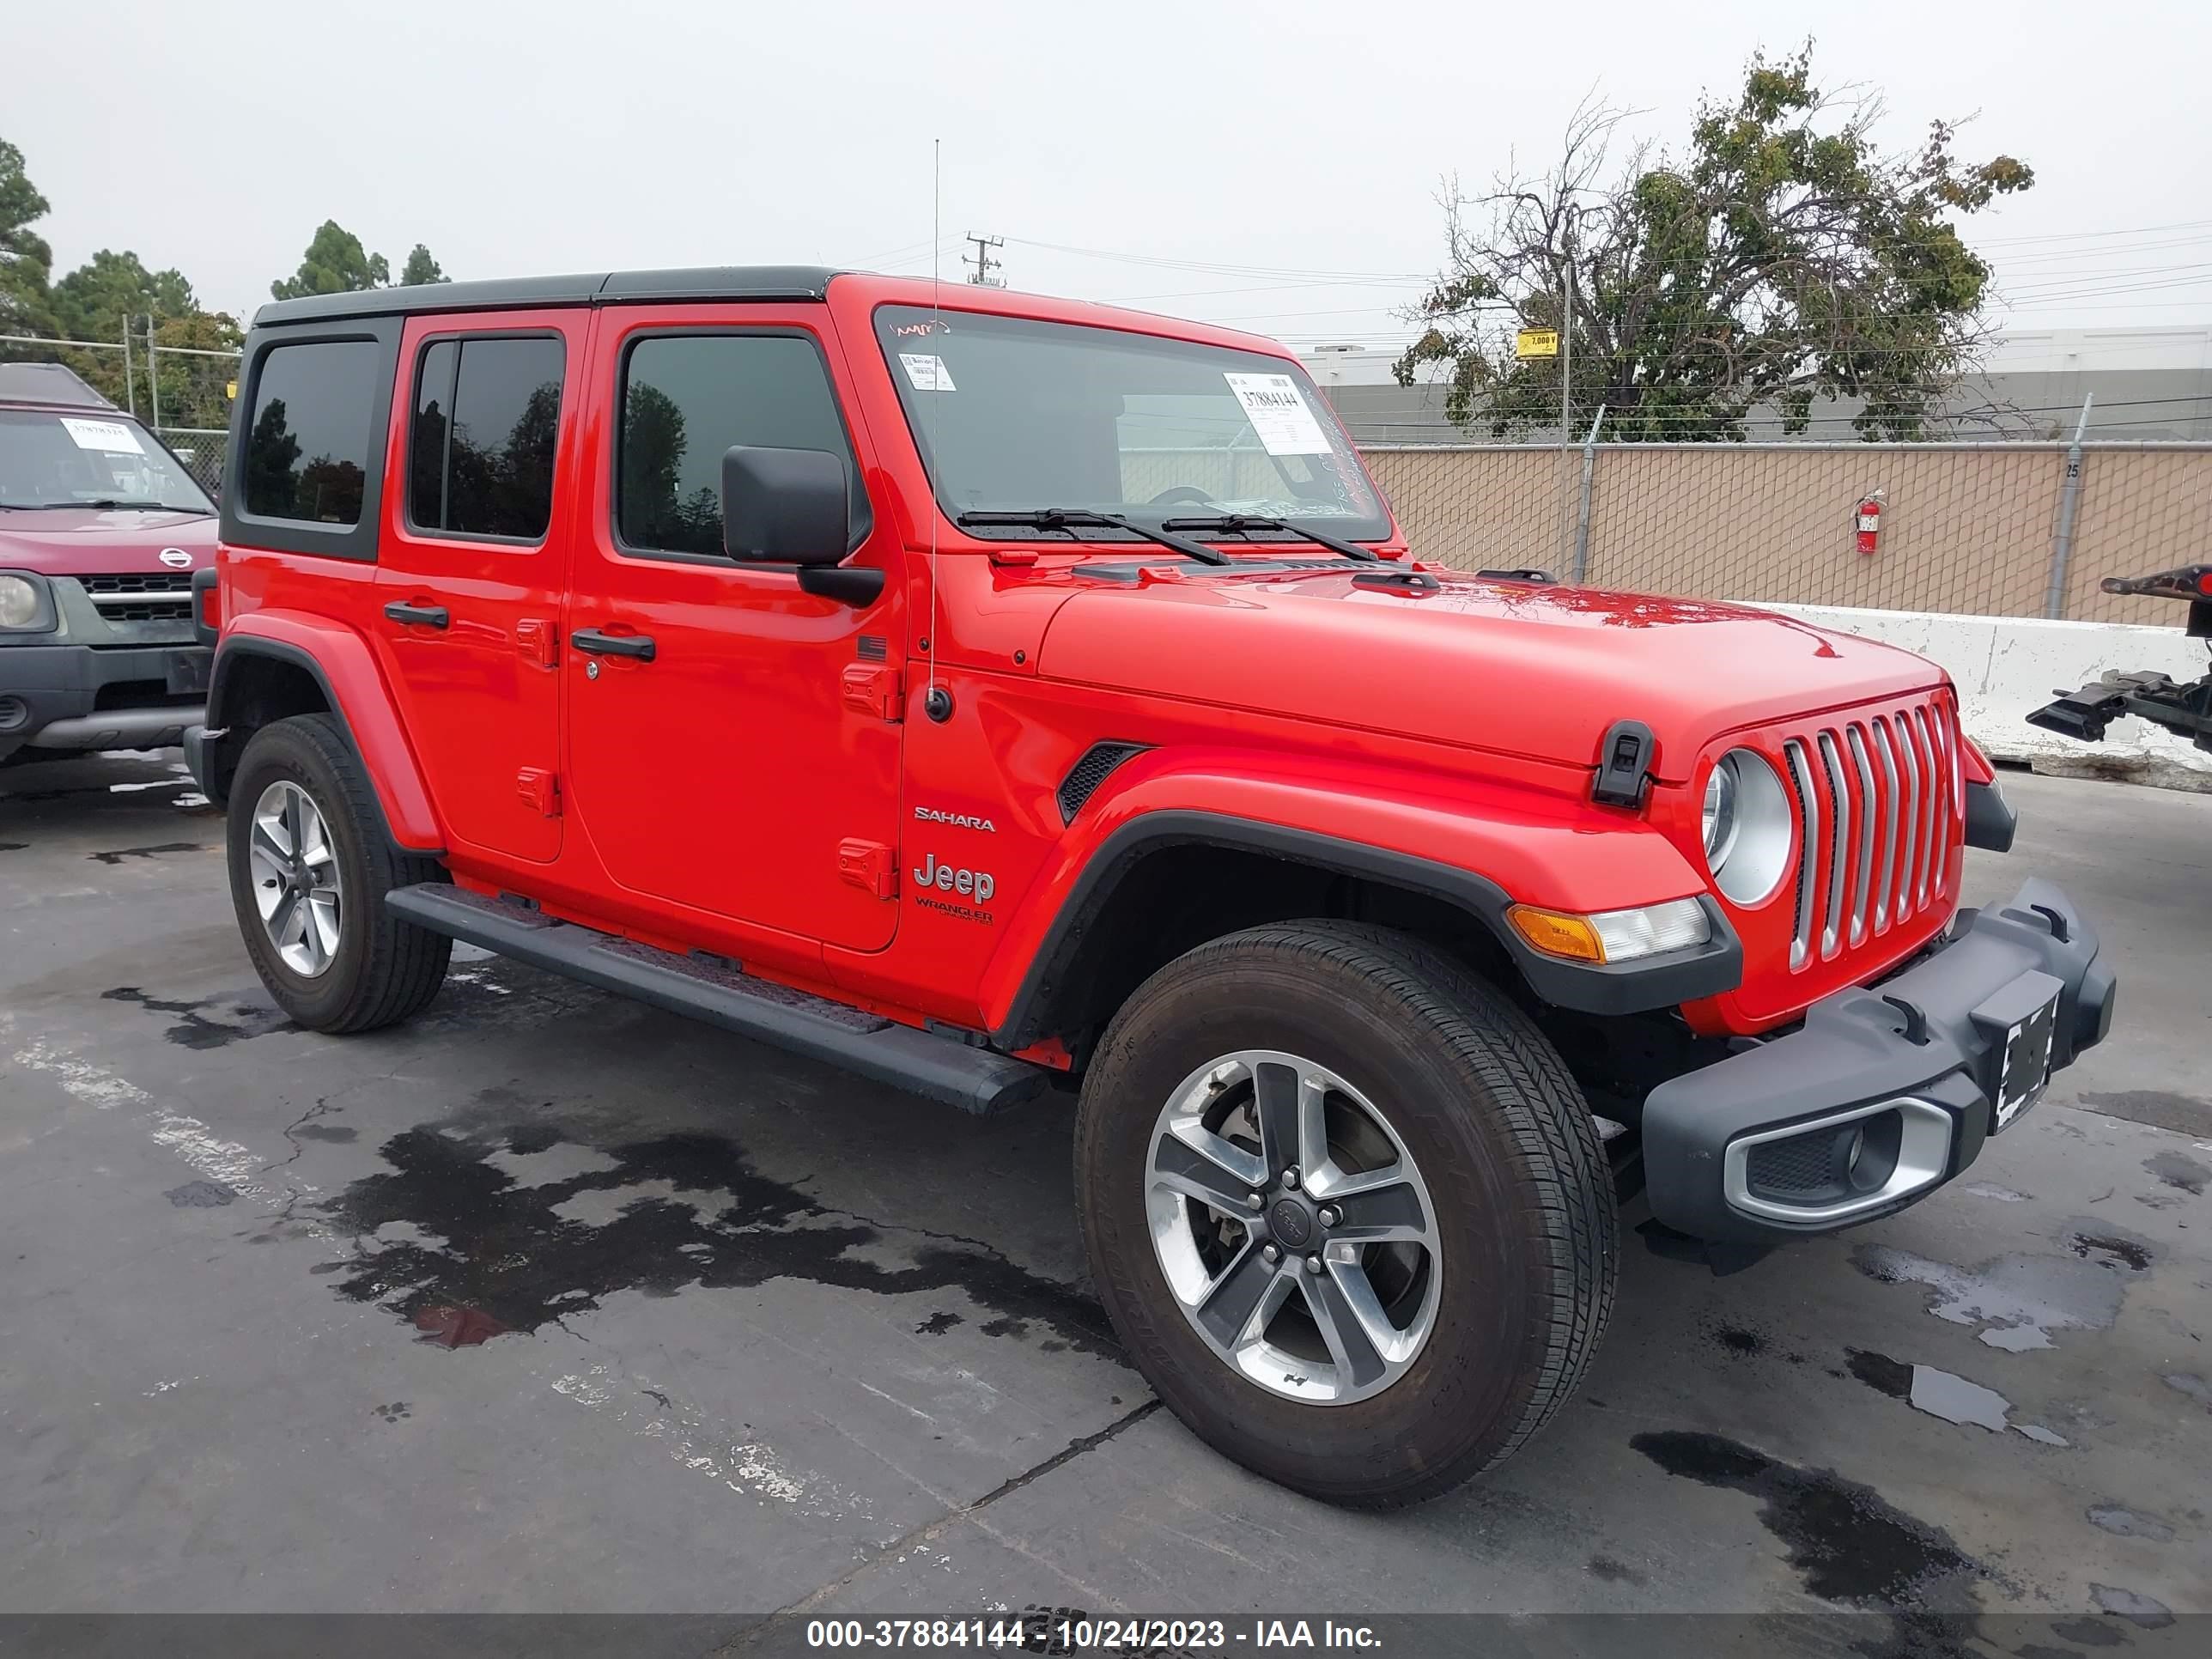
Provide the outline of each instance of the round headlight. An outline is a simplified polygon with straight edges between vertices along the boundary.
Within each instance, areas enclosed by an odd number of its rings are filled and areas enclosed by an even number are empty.
[[[1731,755],[1716,765],[1710,775],[1703,803],[1702,817],[1704,850],[1710,867],[1717,868],[1726,860],[1726,850],[1735,832],[1737,783],[1735,762]]]
[[[42,609],[39,589],[26,577],[11,574],[0,574],[0,628],[27,628],[39,618]]]
[[[1716,884],[1724,897],[1738,904],[1757,903],[1771,895],[1790,867],[1793,849],[1793,817],[1785,787],[1771,765],[1753,750],[1737,748],[1722,757],[1707,780],[1702,813],[1705,855]]]

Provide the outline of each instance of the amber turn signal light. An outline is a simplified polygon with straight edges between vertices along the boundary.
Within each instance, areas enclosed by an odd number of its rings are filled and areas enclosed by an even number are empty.
[[[1606,961],[1605,950],[1595,928],[1585,916],[1549,911],[1525,904],[1514,904],[1506,914],[1515,930],[1533,947],[1546,955],[1598,963]]]

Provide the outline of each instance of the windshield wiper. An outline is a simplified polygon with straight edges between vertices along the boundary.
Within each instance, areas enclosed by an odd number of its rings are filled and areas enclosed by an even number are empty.
[[[1286,532],[1351,558],[1364,562],[1377,562],[1380,556],[1369,548],[1301,525],[1277,518],[1234,514],[1217,516],[1170,519],[1163,521],[1162,529],[1206,532],[1223,534],[1261,530]]]
[[[1021,511],[980,511],[957,514],[953,521],[961,527],[1015,526],[1065,532],[1090,527],[1109,527],[1120,529],[1200,562],[1218,567],[1234,562],[1229,556],[1198,542],[1116,515],[1084,509],[1054,507]]]
[[[16,510],[62,510],[73,508],[153,510],[183,513],[204,516],[210,515],[214,509],[171,504],[155,500],[116,498],[94,498],[16,504],[5,504]]]

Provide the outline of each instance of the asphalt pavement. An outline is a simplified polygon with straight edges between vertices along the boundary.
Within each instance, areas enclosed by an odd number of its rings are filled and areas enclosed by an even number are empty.
[[[1579,1395],[1539,1439],[1493,1475],[1425,1508],[1384,1516],[1337,1512],[1246,1475],[1190,1437],[1125,1364],[1087,1288],[1073,1211],[1066,1100],[984,1122],[465,949],[428,1014],[398,1030],[335,1040],[293,1030],[270,1006],[240,947],[224,882],[221,821],[167,753],[9,768],[0,781],[0,1612],[641,1612],[708,1614],[692,1648],[744,1643],[752,1617],[1074,1608],[1097,1614],[1863,1611],[1903,1633],[1940,1614],[2033,1615],[2060,1632],[2045,1655],[2147,1642],[2212,1607],[2212,1090],[2205,942],[2212,934],[2212,797],[2008,774],[2023,830],[2013,854],[1971,856],[1970,902],[2039,872],[2065,884],[2100,927],[2122,978],[2116,1030],[1951,1188],[1899,1218],[1801,1246],[1728,1278],[1659,1256],[1629,1233],[1614,1324]]]

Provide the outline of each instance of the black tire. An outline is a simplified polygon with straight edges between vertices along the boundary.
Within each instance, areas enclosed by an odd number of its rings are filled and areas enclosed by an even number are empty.
[[[272,998],[289,1018],[305,1029],[334,1034],[368,1031],[405,1019],[429,1003],[442,983],[451,954],[451,939],[397,921],[383,904],[386,893],[398,887],[447,878],[437,860],[401,852],[388,840],[371,785],[339,722],[326,714],[286,718],[259,729],[246,746],[231,785],[227,818],[228,862],[234,905],[247,951]],[[248,854],[255,807],[265,789],[281,779],[303,788],[323,817],[337,856],[342,921],[337,947],[323,973],[308,977],[281,960],[256,908]]]
[[[1136,1366],[1178,1417],[1215,1448],[1257,1473],[1319,1499],[1357,1507],[1390,1508],[1437,1496],[1500,1462],[1534,1435],[1571,1394],[1609,1319],[1618,1274],[1617,1216],[1608,1167],[1585,1100],[1557,1052],[1520,1009],[1456,963],[1402,933],[1352,924],[1317,921],[1261,927],[1214,940],[1167,964],[1137,990],[1111,1023],[1085,1080],[1076,1133],[1077,1195],[1093,1280]],[[1427,1182],[1443,1264],[1434,1326],[1408,1370],[1377,1395],[1347,1404],[1308,1404],[1263,1389],[1217,1354],[1192,1328],[1159,1266],[1146,1214],[1147,1165],[1157,1116],[1181,1083],[1216,1055],[1273,1048],[1333,1069],[1379,1104]]]

